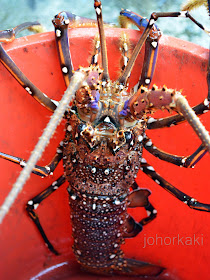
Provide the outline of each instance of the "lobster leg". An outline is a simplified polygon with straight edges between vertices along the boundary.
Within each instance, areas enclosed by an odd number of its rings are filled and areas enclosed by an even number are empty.
[[[33,84],[17,66],[11,58],[5,51],[1,44],[0,45],[0,60],[1,62],[10,73],[19,83],[26,91],[29,94],[42,105],[52,112],[56,109],[57,105],[56,106],[57,101],[52,100],[43,93]]]
[[[58,102],[51,99],[44,94],[29,80],[17,66],[11,58],[5,51],[1,43],[0,45],[0,60],[1,62],[11,74],[29,94],[50,111],[54,111],[57,107],[56,102]],[[12,42],[15,38],[16,35],[20,32],[25,29],[30,29],[32,30],[36,28],[34,27],[40,27],[41,25],[37,22],[28,22],[20,25],[8,31],[0,31],[0,42]]]
[[[140,222],[142,225],[146,225],[147,224],[156,218],[157,214],[157,211],[149,201],[148,200],[148,204],[144,207],[147,212],[148,216],[147,217],[142,219]],[[131,187],[134,190],[138,190],[139,188],[138,184],[135,181]]]
[[[201,203],[194,198],[184,193],[175,187],[164,179],[155,171],[153,167],[148,164],[145,159],[142,159],[141,168],[142,171],[146,174],[154,181],[159,185],[178,199],[186,204],[191,208],[195,210],[210,212],[210,204]]]
[[[39,205],[42,201],[48,197],[56,190],[65,182],[65,177],[63,174],[62,176],[58,178],[58,180],[52,183],[52,184],[39,194],[30,200],[28,202],[26,206],[26,210],[28,213],[28,214],[32,220],[35,224],[43,239],[46,245],[49,249],[50,251],[56,255],[60,254],[55,250],[55,249],[47,237],[40,222],[38,215],[36,214],[34,210],[36,210]]]
[[[41,32],[42,31],[42,27],[40,23],[36,21],[37,22],[26,22],[15,27],[11,29],[5,30],[0,31],[0,42],[3,43],[8,43],[14,41],[15,38],[18,34],[19,33],[24,30],[27,29],[31,31],[37,32]]]
[[[152,16],[155,21],[156,20],[159,18],[164,17],[184,17],[188,18],[200,28],[209,35],[209,32],[202,24],[195,20],[194,16],[193,18],[192,15],[187,11],[182,11],[180,12],[168,12],[152,13]]]
[[[137,57],[142,48],[142,47],[146,40],[152,29],[154,24],[154,20],[151,15],[151,17],[148,22],[145,29],[138,42],[131,56],[126,68],[124,70],[118,79],[118,83],[124,85],[126,85],[128,77],[129,77],[132,70]]]
[[[61,68],[66,86],[68,87],[70,82],[70,80],[73,74],[73,67],[70,50],[69,46],[68,29],[69,24],[71,19],[71,15],[66,12],[62,12],[58,14],[57,14],[52,21],[54,25],[55,29],[56,44],[57,46],[60,62]]]
[[[142,230],[144,225],[145,225],[152,221],[152,220],[156,218],[157,214],[157,210],[151,205],[147,197],[151,194],[149,190],[145,189],[141,189],[137,188],[133,192],[132,191],[128,197],[129,204],[128,206],[129,208],[138,207],[144,207],[146,210],[148,215],[147,217],[142,219],[140,222],[136,222],[131,216],[128,217],[126,221],[126,230],[124,236],[124,238],[132,238],[138,235]],[[137,185],[138,186],[136,182],[135,185]]]
[[[127,66],[121,75],[118,80],[119,83],[125,85],[132,69],[136,59],[144,43],[147,39],[152,30],[153,30],[155,21],[160,17],[175,17],[184,16],[189,18],[197,25],[206,32],[208,33],[208,31],[199,23],[187,12],[177,12],[173,13],[152,13],[150,18],[147,23],[147,24],[141,26],[145,26],[145,28],[142,35],[139,40],[139,41],[136,46],[131,57]],[[148,56],[150,57],[150,62],[148,63],[148,69],[151,68],[149,69],[154,69],[152,60],[151,59],[152,55],[154,57],[155,52],[150,52],[152,53]],[[150,84],[151,81],[148,78],[148,80],[143,81],[145,82],[146,81],[146,84]],[[154,45],[156,46],[157,44],[157,40]],[[149,72],[153,74],[152,70]],[[155,64],[155,59],[154,62]]]
[[[159,28],[155,25],[154,24],[146,40],[145,45],[145,52],[143,66],[142,72],[139,81],[137,85],[138,88],[142,85],[148,88],[152,80],[154,72],[157,59],[158,49],[159,40],[161,35]],[[148,23],[147,19],[142,17],[139,15],[128,10],[122,10],[120,13],[121,17],[125,18],[130,22],[135,25],[141,30],[145,29]],[[124,19],[122,20],[121,18],[121,25],[123,28]]]
[[[70,28],[76,28],[93,27],[97,27],[97,20],[92,19],[84,17],[81,17],[69,12],[65,12],[67,15],[70,22],[69,25]],[[108,24],[106,25],[113,26],[112,24]]]
[[[161,150],[154,145],[151,140],[146,136],[144,136],[143,144],[145,149],[149,152],[156,157],[157,157],[162,160],[166,161],[181,167],[189,168],[193,168],[203,157],[207,152],[207,151],[202,143],[197,150],[191,155],[186,157],[182,156],[179,156],[167,153]]]
[[[63,146],[62,142],[61,142],[57,149],[56,153],[50,163],[44,167],[42,166],[35,165],[35,166],[32,171],[33,174],[43,177],[46,177],[54,172],[55,169],[62,158],[63,156]],[[23,168],[25,167],[27,163],[24,159],[17,157],[13,156],[0,152],[0,158],[2,158],[12,162],[16,164],[18,164]]]
[[[165,127],[169,127],[180,124],[181,123],[185,121],[184,117],[181,115],[174,115],[176,116],[172,116],[160,119],[155,119],[151,118],[149,119],[147,128],[150,129],[156,129]],[[209,57],[207,71],[207,75],[208,93],[207,97],[204,101],[197,105],[191,108],[195,111],[196,115],[200,115],[205,113],[209,111],[210,109],[210,54]],[[175,16],[184,16],[189,18],[190,19],[203,30],[208,33],[210,32],[208,31],[189,14],[189,12],[180,12],[178,13],[171,13]],[[166,14],[167,17],[167,13],[163,13]]]

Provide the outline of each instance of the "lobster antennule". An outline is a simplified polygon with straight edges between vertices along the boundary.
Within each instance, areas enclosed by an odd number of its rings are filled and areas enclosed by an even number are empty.
[[[103,20],[102,13],[102,8],[101,1],[95,0],[94,1],[94,6],[96,13],[98,26],[100,39],[101,48],[102,64],[103,72],[102,76],[102,80],[104,80],[106,81],[110,79],[108,69],[108,63],[107,52],[106,41],[105,37]]]

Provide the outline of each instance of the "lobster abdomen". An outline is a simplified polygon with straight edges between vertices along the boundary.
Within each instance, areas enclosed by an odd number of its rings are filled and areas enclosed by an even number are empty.
[[[111,273],[114,270],[118,270],[123,267],[125,261],[123,259],[123,253],[120,247],[124,240],[123,235],[125,228],[125,221],[127,218],[127,198],[122,197],[122,201],[118,200],[118,203],[105,196],[90,196],[74,193],[69,186],[68,191],[70,195],[70,201],[72,226],[74,241],[73,249],[78,262],[87,270],[105,274]]]
[[[126,233],[128,217],[127,210],[129,203],[129,189],[134,182],[136,176],[141,164],[143,127],[139,124],[136,128],[126,130],[121,133],[116,133],[111,136],[97,134],[97,129],[88,124],[86,125],[73,114],[67,115],[66,134],[63,144],[63,157],[65,176],[69,183],[68,189],[70,200],[71,214],[74,243],[73,248],[77,261],[81,264],[82,268],[90,272],[107,275],[114,274],[139,275],[158,275],[163,269],[160,267],[137,261],[125,259],[121,247]],[[102,127],[109,125],[102,123]]]

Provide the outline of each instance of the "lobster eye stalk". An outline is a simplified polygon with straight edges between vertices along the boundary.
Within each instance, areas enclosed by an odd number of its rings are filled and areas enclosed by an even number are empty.
[[[101,48],[102,62],[103,73],[102,76],[102,80],[104,80],[106,81],[110,79],[108,69],[108,64],[107,51],[106,42],[105,38],[103,21],[102,12],[102,8],[101,1],[95,0],[94,2],[94,6],[96,13],[98,26],[100,39]]]

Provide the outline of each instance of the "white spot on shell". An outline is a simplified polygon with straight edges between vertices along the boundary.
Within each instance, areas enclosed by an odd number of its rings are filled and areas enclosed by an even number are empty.
[[[25,87],[25,90],[31,95],[32,95],[32,91],[31,90],[29,87]]]
[[[153,167],[152,166],[148,166],[147,169],[151,171],[155,171]]]
[[[149,215],[150,217],[151,213],[150,211],[146,211],[148,217]]]
[[[115,199],[114,202],[117,206],[118,205],[121,203],[119,199]]]
[[[110,254],[110,259],[116,258],[114,257],[117,255],[113,254],[111,256]]]
[[[95,10],[98,15],[100,15],[101,11],[101,9],[97,7]]]
[[[205,99],[204,101],[204,105],[207,106],[209,106],[209,102],[208,99]]]
[[[143,136],[141,135],[138,136],[138,141],[141,142],[142,142],[143,138]]]
[[[104,174],[107,175],[109,175],[109,169],[108,168],[104,170]]]
[[[66,74],[68,73],[68,69],[65,65],[62,69],[62,71],[65,75]]]
[[[155,41],[154,41],[150,44],[155,48],[157,48],[158,43]]]
[[[155,22],[154,18],[153,20],[152,18],[149,22],[149,24],[150,26],[154,24]]]
[[[92,173],[96,173],[96,168],[94,166],[91,170]]]
[[[67,19],[63,22],[67,25],[68,25],[70,21],[68,20],[70,19]]]
[[[107,116],[104,120],[104,122],[110,123],[111,121],[109,117]]]
[[[22,160],[21,162],[20,160],[20,165],[21,167],[25,167],[26,166],[26,162]]]
[[[132,140],[130,143],[131,147],[132,146],[134,145],[134,141]]]
[[[95,202],[92,206],[92,209],[95,210],[96,209],[96,205]]]
[[[148,78],[146,80],[145,78],[145,83],[148,84],[149,84],[151,80]]]
[[[63,141],[61,141],[59,145],[62,146],[63,146]]]
[[[127,66],[128,58],[126,57],[124,57],[124,66]]]
[[[57,29],[56,32],[56,37],[61,37],[61,32],[62,34],[61,30]]]
[[[94,63],[96,64],[98,61],[98,55],[97,53],[94,57]]]
[[[184,164],[185,163],[187,158],[186,157],[181,160],[182,164]]]
[[[38,209],[39,203],[36,203],[35,205],[34,203],[34,208],[36,211],[37,207]]]
[[[152,141],[150,139],[145,145],[149,147],[152,146]]]
[[[149,118],[147,123],[150,124],[148,123],[152,123],[156,121],[157,121],[157,120],[151,117]]]
[[[179,17],[186,17],[186,13],[188,12],[184,11],[181,11]]]
[[[71,132],[69,131],[72,131],[72,126],[70,125],[68,125],[67,130],[67,131]]]
[[[74,193],[72,196],[71,194],[71,199],[74,200],[76,200],[76,195]]]
[[[155,182],[160,185],[160,181],[156,179]]]

